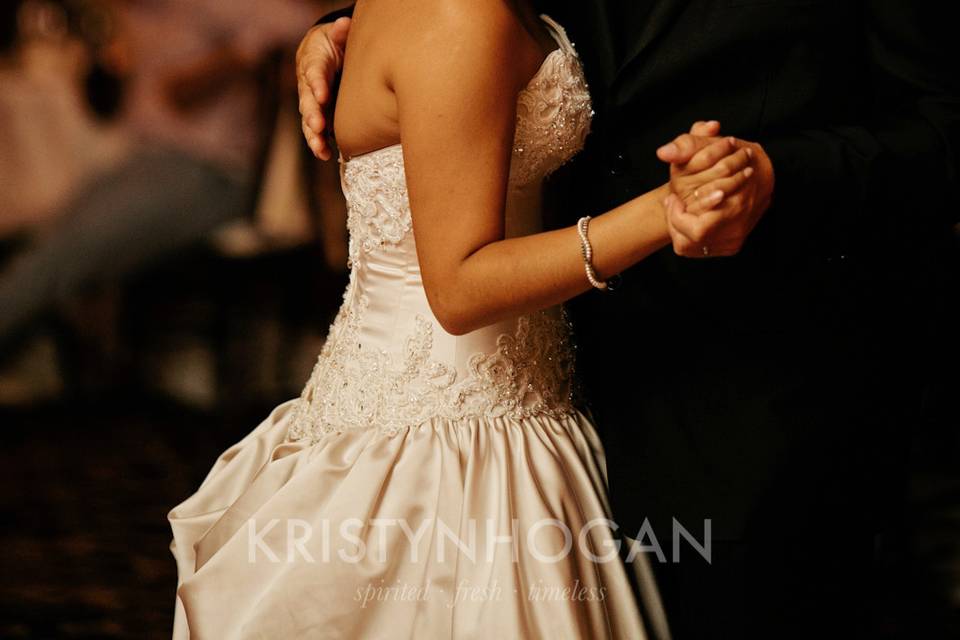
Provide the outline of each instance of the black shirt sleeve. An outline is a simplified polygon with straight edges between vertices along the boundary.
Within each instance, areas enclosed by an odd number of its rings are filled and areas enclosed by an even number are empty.
[[[326,23],[331,23],[342,17],[352,17],[355,5],[351,5],[342,9],[326,14],[317,21],[314,26]]]
[[[880,237],[887,241],[903,240],[903,235],[959,222],[960,206],[956,199],[960,150],[960,95],[957,72],[949,67],[943,55],[949,37],[935,25],[937,11],[903,0],[896,2],[865,3],[863,39],[869,48],[867,70],[874,79],[873,107],[860,122],[829,128],[800,130],[760,141],[773,161],[776,183],[769,221],[787,243],[819,244],[828,254],[844,252],[870,229],[882,230]]]

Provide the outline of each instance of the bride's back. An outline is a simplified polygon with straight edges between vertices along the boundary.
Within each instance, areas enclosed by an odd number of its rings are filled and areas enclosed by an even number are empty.
[[[401,58],[408,64],[427,70],[432,57],[456,55],[458,46],[473,46],[477,43],[458,42],[462,25],[470,24],[470,34],[481,34],[488,29],[508,34],[490,47],[490,56],[503,60],[502,72],[513,77],[515,88],[518,93],[538,70],[546,54],[557,45],[526,1],[519,0],[396,0],[371,2],[359,0],[354,12],[337,100],[334,127],[338,147],[345,159],[399,143],[401,138],[396,92],[404,90],[396,81],[394,63]]]

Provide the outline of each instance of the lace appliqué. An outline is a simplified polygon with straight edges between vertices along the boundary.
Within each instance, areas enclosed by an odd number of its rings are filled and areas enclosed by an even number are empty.
[[[386,244],[398,244],[412,229],[412,223],[401,146],[396,145],[362,156],[344,164],[343,171],[344,192],[348,208],[349,254],[350,266],[360,258],[361,252],[366,253]]]
[[[572,413],[573,350],[570,327],[566,319],[543,312],[520,317],[514,334],[500,334],[495,352],[474,354],[468,361],[468,374],[458,381],[456,368],[431,358],[433,323],[417,316],[415,331],[407,338],[401,357],[376,349],[364,349],[357,338],[367,300],[361,295],[355,304],[344,306],[331,328],[331,336],[320,355],[309,380],[294,408],[287,440],[315,442],[325,435],[353,429],[375,429],[390,435],[435,419],[462,420],[472,418],[526,418],[537,415],[558,417]]]

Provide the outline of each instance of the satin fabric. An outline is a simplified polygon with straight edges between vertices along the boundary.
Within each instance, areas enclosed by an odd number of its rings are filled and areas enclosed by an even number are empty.
[[[581,412],[568,419],[474,420],[459,424],[438,420],[392,436],[373,430],[354,430],[328,436],[313,444],[285,442],[292,401],[279,405],[263,423],[219,458],[198,492],[170,513],[179,572],[177,638],[495,638],[643,638],[639,615],[620,559],[609,551],[614,542],[608,529],[596,526],[559,562],[546,562],[532,554],[551,556],[563,549],[555,528],[542,525],[531,548],[527,534],[542,521],[562,521],[578,539],[588,522],[607,517],[601,449],[590,421]],[[338,536],[340,524],[352,519],[363,521],[406,519],[411,530],[422,534],[412,546],[399,526],[382,526],[353,531],[368,551],[358,563],[343,561],[337,551],[358,549]],[[432,592],[415,600],[384,599],[363,603],[370,587],[430,584]],[[315,535],[304,544],[313,562],[302,551],[287,555],[286,522],[308,522]],[[446,525],[463,541],[470,540],[470,522],[477,523],[476,563],[442,540]],[[250,521],[262,532],[274,519],[279,522],[265,538],[277,561],[258,548],[251,562]],[[490,521],[497,536],[514,536],[520,548],[515,562],[511,544],[498,543],[489,557],[483,539]],[[576,590],[568,597],[551,597],[557,586]],[[585,548],[598,557],[613,556],[609,562],[595,562],[582,552]],[[438,562],[435,548],[444,543],[449,554]],[[602,592],[603,598],[579,600]],[[476,600],[476,588],[488,593]],[[388,550],[382,563],[380,549]]]

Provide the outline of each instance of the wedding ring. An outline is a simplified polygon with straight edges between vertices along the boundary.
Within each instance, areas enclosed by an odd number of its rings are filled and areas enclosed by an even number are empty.
[[[710,253],[709,247],[703,244],[702,249],[702,253],[704,257],[709,257]]]

